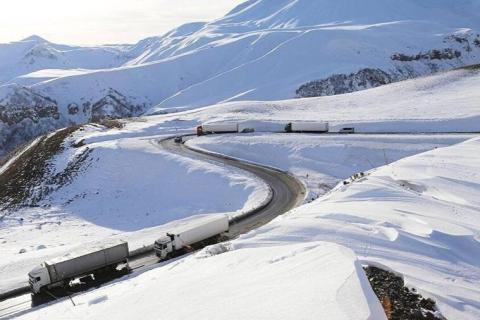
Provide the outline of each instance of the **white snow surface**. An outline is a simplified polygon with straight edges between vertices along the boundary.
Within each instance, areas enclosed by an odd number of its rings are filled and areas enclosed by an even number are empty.
[[[78,305],[74,307],[68,300],[24,314],[20,319],[55,318],[79,318],[100,319],[110,316],[120,319],[132,318],[141,309],[143,317],[158,317],[158,301],[162,301],[162,315],[175,319],[194,317],[201,319],[218,319],[226,317],[264,319],[308,319],[325,317],[332,319],[386,319],[373,295],[360,268],[360,263],[381,266],[403,275],[408,286],[413,286],[421,293],[436,300],[443,315],[450,319],[478,319],[480,315],[480,267],[478,257],[480,253],[479,212],[480,159],[477,151],[480,146],[480,138],[474,138],[465,142],[413,156],[371,171],[367,176],[346,186],[340,185],[322,198],[296,209],[265,226],[229,243],[209,247],[194,255],[99,289],[74,297]]]
[[[338,182],[359,172],[365,172],[409,156],[433,149],[458,143],[469,139],[473,136],[460,134],[444,135],[440,134],[436,135],[427,134],[421,135],[398,134],[394,135],[360,134],[352,136],[340,135],[293,134],[278,134],[259,133],[255,134],[247,134],[207,136],[187,141],[187,145],[193,148],[223,154],[251,162],[264,164],[292,173],[306,184],[309,192],[307,199],[313,200],[331,190]]]
[[[401,82],[354,93],[325,97],[275,101],[246,101],[221,104],[196,111],[178,114],[177,118],[185,120],[200,120],[200,123],[224,121],[240,122],[261,132],[283,131],[285,124],[292,121],[327,121],[330,125],[330,130],[334,132],[344,127],[354,127],[357,133],[413,133],[456,132],[480,132],[480,68],[472,70],[458,70]]]
[[[0,271],[9,276],[0,278],[0,293],[27,280],[25,275],[31,268],[44,260],[66,252],[79,243],[103,239],[118,235],[133,234],[130,238],[138,243],[130,249],[152,244],[161,233],[145,238],[143,230],[164,225],[172,221],[209,213],[227,212],[235,216],[258,206],[270,196],[270,189],[262,180],[241,170],[212,163],[177,156],[163,150],[158,145],[158,141],[166,136],[144,136],[140,138],[116,137],[109,139],[101,138],[105,130],[92,126],[87,126],[66,141],[66,149],[51,161],[56,173],[61,173],[72,159],[87,148],[91,149],[86,168],[75,176],[72,182],[52,193],[37,207],[18,210],[5,214],[0,221],[0,251],[3,258],[0,262]],[[67,147],[77,139],[85,139],[86,145],[79,148]]]
[[[175,304],[191,291],[208,289],[204,296],[211,298],[192,303],[192,310],[215,315],[230,310],[248,318],[252,312],[238,301],[240,307],[218,308],[218,302],[230,297],[224,293],[229,289],[233,296],[260,303],[258,317],[268,301],[262,288],[269,288],[272,296],[291,298],[280,286],[283,280],[300,293],[302,288],[315,292],[307,297],[329,300],[308,300],[298,309],[291,305],[286,315],[311,317],[304,312],[325,312],[333,318],[348,319],[348,315],[360,314],[362,319],[384,319],[378,312],[378,302],[372,295],[356,262],[381,264],[405,276],[408,284],[414,286],[426,296],[435,298],[445,316],[450,319],[476,319],[480,317],[478,245],[479,138],[450,147],[441,148],[375,169],[365,178],[347,186],[341,185],[320,198],[225,246],[231,251],[213,258],[199,259],[225,250],[219,246],[104,288],[80,295],[79,318],[85,312],[104,316],[107,309],[124,311],[120,314],[131,315],[127,309],[133,298],[141,310],[151,310],[154,297]],[[478,71],[460,70],[342,96],[269,102],[236,102],[185,112],[128,120],[121,130],[88,126],[67,141],[67,145],[84,140],[86,145],[79,148],[68,147],[54,159],[57,170],[61,171],[75,154],[88,147],[92,149],[92,164],[69,185],[53,193],[44,203],[51,207],[15,212],[1,221],[0,246],[2,253],[1,272],[13,276],[2,280],[2,289],[24,280],[28,270],[43,259],[60,255],[80,243],[114,236],[127,240],[136,247],[151,243],[169,220],[182,217],[183,213],[164,211],[159,185],[172,197],[171,208],[184,207],[194,213],[208,213],[184,199],[201,199],[209,189],[192,187],[191,178],[221,184],[224,188],[237,187],[238,194],[231,193],[232,204],[212,196],[211,212],[238,210],[248,202],[257,203],[264,191],[263,185],[243,172],[166,154],[155,146],[155,139],[175,134],[192,133],[195,126],[207,121],[238,121],[253,124],[258,131],[276,131],[289,121],[310,120],[329,121],[334,128],[353,124],[361,132],[377,132],[385,130],[404,132],[478,131],[479,106]],[[354,173],[419,152],[460,142],[472,135],[362,135],[358,136],[322,135],[278,135],[254,133],[246,136],[208,137],[189,144],[276,166],[313,178],[304,180],[312,190],[321,178],[332,184]],[[78,311],[64,302],[23,315],[27,318],[67,317]],[[287,257],[290,278],[284,275],[284,266],[273,262],[279,257]],[[256,158],[252,152],[261,146],[271,153],[270,157]],[[210,267],[221,277],[229,277],[231,281],[211,282]],[[173,308],[172,317],[186,314],[189,308]],[[251,274],[257,267],[266,269],[272,276]],[[296,271],[304,265],[309,268],[312,262],[316,273]],[[177,196],[184,187],[190,192],[187,198]],[[162,215],[147,214],[158,208],[162,203]],[[163,183],[175,178],[179,188]],[[221,151],[212,141],[226,143]],[[329,287],[317,285],[331,280]],[[325,164],[317,153],[325,154]],[[343,283],[348,283],[346,291],[341,289]],[[139,197],[148,201],[137,202]]]
[[[480,27],[479,4],[477,0],[409,0],[399,1],[371,0],[359,2],[355,0],[323,1],[299,0],[251,0],[245,2],[220,19],[206,23],[190,23],[179,27],[164,35],[145,39],[134,45],[103,46],[90,48],[69,47],[50,43],[38,37],[32,37],[15,43],[3,44],[0,48],[0,73],[4,78],[0,83],[17,83],[29,86],[33,90],[58,102],[65,117],[77,122],[82,120],[65,112],[71,102],[80,105],[86,101],[94,103],[103,97],[112,88],[126,97],[133,104],[143,105],[147,108],[154,107],[150,112],[158,112],[180,107],[195,108],[225,101],[286,99],[295,97],[295,90],[308,81],[326,78],[333,74],[355,72],[364,68],[376,68],[395,73],[399,66],[415,76],[480,62],[480,45],[475,45]],[[411,55],[447,48],[461,52],[461,57],[443,60],[416,61],[404,63],[392,60],[391,56],[396,53]],[[469,43],[458,41],[453,37],[465,37]],[[65,72],[53,72],[48,69],[61,69]],[[80,73],[76,69],[90,69]]]
[[[19,319],[54,318],[72,319],[76,318],[101,319],[108,317],[119,319],[137,318],[140,309],[144,318],[155,318],[159,316],[158,309],[161,305],[161,317],[172,319],[184,319],[188,318],[203,319],[307,319],[327,317],[331,319],[385,319],[382,308],[370,287],[360,264],[350,250],[331,243],[313,242],[290,245],[252,246],[229,248],[232,252],[201,252],[192,257],[168,264],[164,266],[86,294],[75,297],[77,307],[73,308],[66,303],[62,302],[19,317]]]

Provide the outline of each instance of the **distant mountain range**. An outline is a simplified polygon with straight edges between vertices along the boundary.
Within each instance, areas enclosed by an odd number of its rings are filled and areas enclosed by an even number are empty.
[[[97,120],[185,110],[222,102],[240,100],[267,100],[328,95],[345,93],[480,62],[480,1],[476,0],[314,0],[249,0],[237,7],[224,17],[209,23],[192,23],[184,25],[162,36],[145,39],[134,45],[115,45],[92,47],[77,47],[54,44],[35,36],[19,41],[0,45],[0,150],[6,151],[21,143],[38,135],[63,126]]]

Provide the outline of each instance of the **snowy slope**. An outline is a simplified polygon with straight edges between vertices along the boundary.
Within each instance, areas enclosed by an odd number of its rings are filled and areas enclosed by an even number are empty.
[[[60,69],[64,70],[75,69],[103,69],[116,67],[121,65],[131,58],[127,50],[128,46],[77,47],[55,44],[37,36],[32,36],[20,41],[0,44],[0,85],[10,82],[19,83],[14,78],[37,71],[47,69]],[[36,80],[36,82],[49,79],[54,77],[51,75]]]
[[[62,104],[74,101],[90,93],[111,87],[128,97],[135,97],[148,105],[161,102],[161,107],[175,107],[182,106],[197,107],[230,100],[293,98],[300,86],[308,81],[327,78],[333,74],[348,74],[366,68],[380,69],[395,77],[414,76],[465,64],[480,62],[479,57],[480,46],[475,44],[478,37],[474,30],[479,30],[478,2],[430,1],[426,2],[408,1],[404,4],[394,1],[369,1],[367,6],[351,0],[332,1],[250,1],[223,18],[208,24],[192,24],[159,38],[156,43],[149,44],[151,50],[140,59],[135,59],[131,67],[81,76],[74,76],[40,85],[35,89],[53,95]],[[392,58],[394,54],[415,55],[435,50],[442,52],[448,49],[459,52],[461,56],[443,57],[420,57],[411,61],[397,61]],[[78,92],[71,96],[72,90],[74,86]]]
[[[193,317],[197,318],[220,319],[227,317],[263,319],[306,319],[326,317],[330,319],[384,319],[377,300],[373,297],[359,263],[381,266],[402,275],[408,286],[412,286],[425,296],[434,298],[446,319],[477,319],[480,315],[480,266],[477,258],[480,252],[478,212],[479,208],[480,159],[478,151],[480,139],[476,138],[451,147],[441,148],[405,159],[372,171],[365,177],[346,186],[340,185],[323,198],[301,207],[261,228],[226,244],[209,247],[195,255],[76,297],[77,306],[73,306],[68,300],[24,314],[21,319],[76,317],[98,319],[111,316],[121,319],[130,319],[136,310],[142,310],[144,317],[158,316],[158,301],[162,301],[162,314],[175,319]]]
[[[449,319],[478,319],[480,315],[480,261],[478,257],[480,253],[479,193],[480,173],[479,137],[451,147],[441,148],[402,160],[372,171],[369,175],[346,186],[341,184],[325,197],[294,210],[288,216],[277,219],[269,225],[244,237],[240,241],[243,245],[255,243],[268,244],[275,242],[306,242],[314,240],[332,242],[352,248],[363,262],[383,265],[403,275],[408,285],[417,288],[422,293],[437,300],[444,315]],[[298,161],[298,167],[309,167],[309,161]]]
[[[301,134],[296,135],[286,134],[264,134],[248,134],[208,136],[189,140],[185,143],[192,148],[216,152],[252,162],[266,164],[292,173],[306,184],[309,192],[308,200],[315,199],[329,191],[342,180],[359,172],[366,171],[391,163],[399,159],[440,147],[451,145],[470,139],[473,135],[460,134],[448,135],[400,135],[354,135],[356,136]]]
[[[333,132],[345,127],[354,127],[357,132],[372,133],[399,132],[407,133],[418,132],[480,132],[480,89],[480,67],[467,70],[458,70],[392,84],[368,90],[348,94],[325,97],[263,102],[251,101],[226,103],[190,112],[179,113],[170,117],[185,120],[195,120],[200,122],[235,121],[240,122],[259,131],[281,131],[286,123],[293,121],[328,121]]]
[[[74,298],[78,307],[73,307],[63,302],[20,316],[19,319],[59,318],[76,318],[103,319],[111,317],[117,319],[126,319],[137,318],[140,309],[143,318],[194,319],[300,319],[325,318],[339,320],[357,319],[362,320],[381,320],[386,319],[380,304],[371,289],[360,265],[350,250],[330,243],[315,242],[295,245],[275,245],[253,248],[248,246],[235,248],[233,252],[200,253],[194,256],[139,275],[126,280]]]
[[[243,171],[193,159],[179,157],[162,150],[156,141],[166,135],[144,135],[139,138],[128,138],[128,131],[121,137],[102,138],[105,129],[91,126],[76,132],[64,142],[65,149],[57,154],[44,165],[50,169],[31,189],[27,202],[16,208],[6,208],[3,198],[0,213],[0,249],[3,258],[0,262],[0,271],[10,276],[0,278],[0,292],[25,282],[25,275],[31,268],[44,260],[66,252],[80,243],[116,236],[131,239],[135,244],[131,249],[151,244],[161,231],[144,232],[150,228],[161,226],[173,221],[208,213],[228,212],[234,216],[257,207],[269,196],[269,189],[263,181]]]
[[[400,131],[416,130],[420,125],[423,131],[462,131],[465,118],[478,128],[479,103],[478,71],[457,71],[336,97],[326,97],[263,103],[259,102],[233,103],[173,114],[127,120],[123,128],[110,130],[89,126],[69,140],[68,147],[54,160],[60,173],[75,156],[91,150],[80,174],[76,175],[68,184],[49,194],[40,204],[46,208],[22,208],[12,211],[3,222],[0,232],[0,244],[10,257],[0,267],[15,276],[15,282],[24,277],[25,271],[45,256],[61,252],[64,234],[68,232],[72,241],[85,241],[159,225],[174,219],[197,213],[240,210],[258,202],[264,193],[252,183],[251,177],[185,160],[164,153],[152,144],[152,139],[167,135],[193,133],[195,126],[205,121],[246,121],[262,130],[272,127],[283,127],[285,122],[293,120],[334,120],[338,123],[353,121],[364,125],[363,130],[367,132],[390,127],[392,123],[400,123]],[[311,199],[323,194],[341,180],[356,172],[368,170],[416,153],[456,143],[468,138],[468,135],[422,135],[418,136],[398,135],[391,137],[380,135],[355,136],[273,135],[255,133],[251,135],[241,135],[234,139],[230,137],[210,137],[189,143],[254,161],[262,162],[296,173],[308,185]],[[206,192],[190,182],[195,179],[198,183],[205,179],[220,187]],[[232,191],[221,199],[215,196],[216,191],[224,194],[226,186]],[[37,251],[38,237],[45,240],[40,244],[48,248]],[[39,184],[38,192],[43,191],[48,184]],[[431,120],[428,115],[438,115],[438,120]],[[23,248],[28,251],[24,254],[17,253]],[[189,203],[185,201],[184,193],[188,194]],[[455,100],[455,109],[449,105]],[[162,215],[156,214],[161,207]],[[271,154],[266,160],[264,154]],[[144,201],[136,201],[140,196]]]
[[[0,46],[0,73],[8,83],[26,86],[28,90],[56,102],[59,113],[64,121],[50,121],[50,126],[59,128],[67,122],[81,123],[106,117],[127,117],[136,116],[148,110],[152,113],[199,107],[227,101],[284,99],[299,96],[329,95],[359,90],[468,64],[480,63],[480,21],[478,1],[461,0],[395,1],[371,0],[361,3],[353,0],[329,1],[298,0],[294,1],[257,0],[245,2],[221,19],[207,23],[189,23],[162,36],[145,39],[134,45],[126,45],[83,48],[54,45],[36,37]],[[33,124],[19,130],[8,124],[8,130],[27,139],[32,137],[24,132],[42,133]],[[92,111],[93,105],[102,110],[96,114]]]

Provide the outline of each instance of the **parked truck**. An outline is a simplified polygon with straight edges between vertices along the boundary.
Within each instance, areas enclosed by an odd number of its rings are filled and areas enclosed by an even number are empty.
[[[197,221],[193,221],[187,225],[182,226],[170,231],[155,241],[154,246],[155,255],[162,260],[186,250],[192,249],[196,249],[202,245],[205,245],[217,242],[221,235],[229,230],[229,220],[227,215],[213,215]]]
[[[89,247],[45,262],[31,270],[29,274],[29,284],[33,295],[39,295],[51,289],[60,287],[67,288],[72,280],[89,278],[93,280],[92,275],[96,278],[102,277],[108,274],[115,272],[118,266],[124,264],[128,270],[128,258],[129,254],[128,243],[123,241],[111,241],[108,243],[98,243]]]
[[[223,133],[234,133],[238,132],[238,125],[237,123],[233,123],[221,122],[223,123],[218,123],[204,124],[200,126],[197,127],[197,136],[206,135],[206,134]]]
[[[324,133],[329,131],[329,126],[328,122],[289,122],[285,127],[285,131],[288,132],[296,132],[300,133],[304,132],[309,133]]]

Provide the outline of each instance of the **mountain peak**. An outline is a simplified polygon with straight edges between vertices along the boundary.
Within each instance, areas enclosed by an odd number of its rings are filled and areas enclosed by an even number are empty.
[[[23,42],[32,41],[30,42],[44,43],[48,42],[47,40],[37,35],[32,35],[28,37],[21,40]]]

